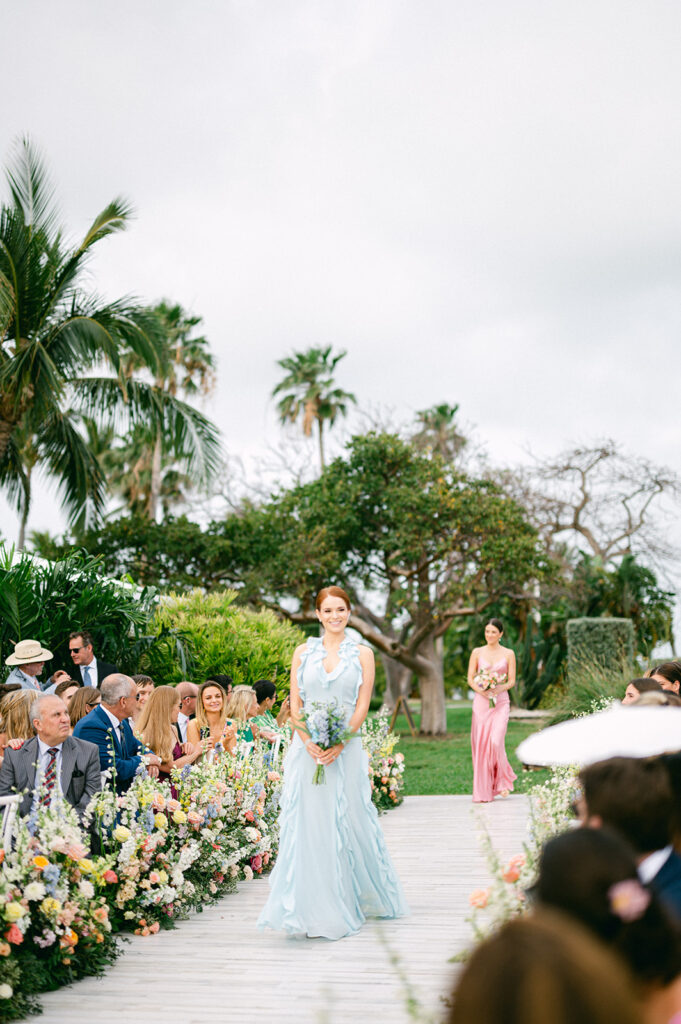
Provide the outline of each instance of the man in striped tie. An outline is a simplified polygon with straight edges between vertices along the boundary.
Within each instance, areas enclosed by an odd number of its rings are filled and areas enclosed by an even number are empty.
[[[31,708],[31,717],[36,736],[27,741],[18,749],[6,748],[0,774],[0,795],[8,795],[14,792],[25,791],[19,814],[29,814],[35,800],[48,807],[58,795],[72,805],[82,815],[92,795],[101,788],[101,778],[98,748],[93,744],[70,736],[70,721],[68,709],[60,697],[45,694],[37,697]]]

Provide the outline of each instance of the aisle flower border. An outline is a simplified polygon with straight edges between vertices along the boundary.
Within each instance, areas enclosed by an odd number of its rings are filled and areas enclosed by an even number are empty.
[[[202,763],[173,772],[170,782],[158,782],[142,771],[122,797],[109,786],[92,798],[82,825],[70,805],[60,801],[48,809],[37,806],[16,835],[13,849],[0,851],[0,1024],[40,1011],[37,993],[52,990],[88,975],[101,975],[120,953],[115,934],[126,931],[148,936],[234,891],[239,880],[249,880],[273,867],[279,845],[278,812],[283,774],[271,765],[269,752],[255,748],[246,760],[226,755],[212,763]],[[399,737],[389,731],[386,715],[378,715],[363,728],[362,739],[368,756],[373,801],[381,813],[402,801],[404,757],[392,754]]]

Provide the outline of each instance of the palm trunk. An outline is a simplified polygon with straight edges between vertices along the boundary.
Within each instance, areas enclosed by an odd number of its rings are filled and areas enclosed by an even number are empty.
[[[161,488],[161,470],[162,440],[160,432],[156,435],[152,459],[150,487],[148,510],[149,517],[152,521],[156,521]]]
[[[23,551],[25,544],[26,528],[30,509],[31,499],[31,467],[25,470],[25,478],[23,498],[21,509],[21,516],[19,533],[17,546],[19,551]]]
[[[12,433],[15,427],[14,423],[4,419],[0,419],[0,462],[2,461],[7,451]]]
[[[319,449],[320,459],[320,464],[321,472],[323,472],[325,468],[325,462],[323,440],[323,422],[321,418],[317,418],[318,428]]]

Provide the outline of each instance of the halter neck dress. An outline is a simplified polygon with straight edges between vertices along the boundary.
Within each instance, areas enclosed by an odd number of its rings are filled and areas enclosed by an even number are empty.
[[[510,765],[505,750],[505,737],[510,711],[510,702],[508,691],[498,694],[495,707],[481,694],[476,693],[473,702],[471,741],[474,778],[473,785],[473,802],[488,802],[505,790],[511,790],[517,777]],[[505,656],[495,663],[479,653],[476,671],[495,670],[507,674],[509,666]]]
[[[268,927],[295,935],[338,939],[357,931],[368,918],[395,918],[409,913],[402,889],[388,852],[371,795],[367,755],[358,736],[350,740],[337,760],[325,768],[326,780],[321,786],[311,784],[316,765],[296,732],[284,762],[284,783],[280,812],[280,844],[277,860],[270,878],[270,895],[258,921],[258,928]],[[358,644],[346,637],[340,645],[338,665],[328,673],[323,663],[328,654],[321,638],[311,638],[303,651],[297,677],[302,704],[338,702],[344,708],[348,722],[355,708],[362,679]]]

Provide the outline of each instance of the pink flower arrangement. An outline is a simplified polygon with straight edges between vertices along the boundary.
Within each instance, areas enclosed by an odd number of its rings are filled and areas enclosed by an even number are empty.
[[[469,904],[473,907],[480,909],[484,909],[487,905],[489,897],[489,889],[477,889],[472,892],[469,897]]]

